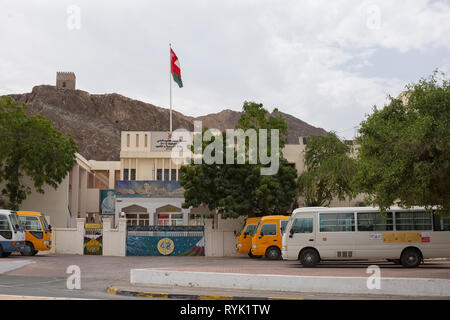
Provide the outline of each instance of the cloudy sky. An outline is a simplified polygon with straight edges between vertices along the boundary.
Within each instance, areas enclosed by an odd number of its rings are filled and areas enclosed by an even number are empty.
[[[411,0],[407,1],[293,0],[266,1],[262,0],[192,1],[60,1],[0,0],[0,94],[30,92],[34,85],[55,83],[56,71],[74,71],[77,77],[77,88],[92,93],[117,93],[163,107],[169,107],[169,42],[180,59],[184,88],[173,87],[173,108],[187,115],[195,116],[218,112],[224,109],[240,110],[244,100],[262,102],[270,111],[276,107],[313,125],[338,132],[341,137],[353,138],[354,129],[371,111],[373,105],[383,106],[388,95],[397,96],[406,84],[430,75],[436,68],[450,74],[450,1]]]

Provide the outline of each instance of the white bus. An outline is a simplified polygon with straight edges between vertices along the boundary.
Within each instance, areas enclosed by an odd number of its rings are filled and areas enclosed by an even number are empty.
[[[392,207],[383,214],[376,207],[347,207],[337,208],[309,207],[294,210],[286,227],[282,242],[282,257],[286,260],[299,260],[304,267],[312,267],[325,260],[387,260],[408,267],[416,267],[427,258],[443,258],[450,257],[450,217],[431,213],[417,207],[406,209]]]
[[[0,209],[0,257],[7,257],[13,252],[20,252],[24,249],[25,241],[25,231],[23,227],[20,222],[18,215],[15,211],[8,210],[4,210]]]

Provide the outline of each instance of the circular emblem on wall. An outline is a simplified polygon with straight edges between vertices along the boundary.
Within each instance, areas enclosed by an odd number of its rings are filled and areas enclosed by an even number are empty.
[[[160,240],[157,245],[158,251],[163,255],[168,255],[172,253],[174,249],[174,242],[169,238],[164,238]]]

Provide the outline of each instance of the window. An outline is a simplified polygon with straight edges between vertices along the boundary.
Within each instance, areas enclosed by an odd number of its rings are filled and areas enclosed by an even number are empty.
[[[433,216],[434,224],[434,231],[450,231],[450,217],[445,217],[438,214],[434,214]]]
[[[393,225],[392,212],[387,212],[384,216],[379,212],[373,212],[369,213],[357,213],[357,217],[358,231],[393,231]]]
[[[171,169],[171,180],[176,180],[176,171],[178,170],[174,169]]]
[[[292,233],[312,233],[313,231],[313,218],[296,218],[293,223],[291,230],[292,230]]]
[[[281,225],[280,223],[280,228],[281,234],[284,234],[285,229],[287,224],[289,220],[282,220],[280,221]]]
[[[260,231],[260,235],[268,236],[272,235],[276,235],[277,227],[276,229],[276,224],[263,224]]]
[[[409,230],[432,230],[432,223],[431,214],[424,211],[408,211],[404,212],[395,212],[395,218],[396,230],[402,231]]]
[[[134,180],[132,181],[136,180],[136,169],[130,169],[130,180]]]
[[[67,87],[66,86],[66,82],[63,82],[62,85],[63,88]]]
[[[14,212],[13,214],[9,215],[9,218],[12,226],[15,232],[16,231],[24,231],[23,228],[23,227],[20,222],[17,213]]]
[[[164,169],[164,180],[167,181],[169,180],[169,169]]]
[[[245,233],[249,235],[253,234],[253,233],[257,226],[255,225],[248,225],[246,229],[245,230],[244,235]]]
[[[144,145],[146,149],[148,146],[148,136],[146,133],[144,139]]]
[[[7,217],[3,215],[0,215],[0,231],[10,231],[10,229]]]
[[[38,218],[33,216],[19,216],[20,221],[27,231],[42,231],[42,228]]]
[[[184,225],[183,214],[181,213],[159,213],[158,216],[158,225],[169,226],[180,226]]]
[[[127,134],[127,147],[130,147],[130,134]]]
[[[139,145],[139,134],[136,134],[136,146],[138,149]]]
[[[157,179],[155,180],[162,180],[162,169],[157,169]]]
[[[129,169],[124,169],[123,175],[123,179],[125,180],[129,180]]]
[[[354,213],[320,213],[320,232],[346,232],[355,231]]]
[[[41,221],[45,231],[50,231],[50,227],[45,217],[46,216],[41,216],[40,219],[41,217]]]

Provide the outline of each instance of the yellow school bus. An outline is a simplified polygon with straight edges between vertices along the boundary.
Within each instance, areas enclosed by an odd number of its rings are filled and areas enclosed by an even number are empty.
[[[25,237],[25,245],[23,250],[21,251],[22,255],[28,256],[32,256],[36,255],[40,251],[46,251],[51,249],[51,226],[47,222],[44,215],[38,212],[26,211],[18,211],[17,213],[21,222],[24,227],[26,232]]]
[[[236,249],[237,253],[246,254],[247,254],[251,257],[253,257],[252,252],[251,254],[252,234],[258,225],[260,218],[258,217],[250,217],[252,218],[247,218],[240,232],[237,234],[236,239]]]
[[[265,216],[261,218],[258,225],[254,231],[252,238],[251,254],[255,256],[264,256],[268,259],[273,260],[281,259],[282,241],[282,237],[286,226],[289,220],[290,216],[274,215],[272,216]]]

